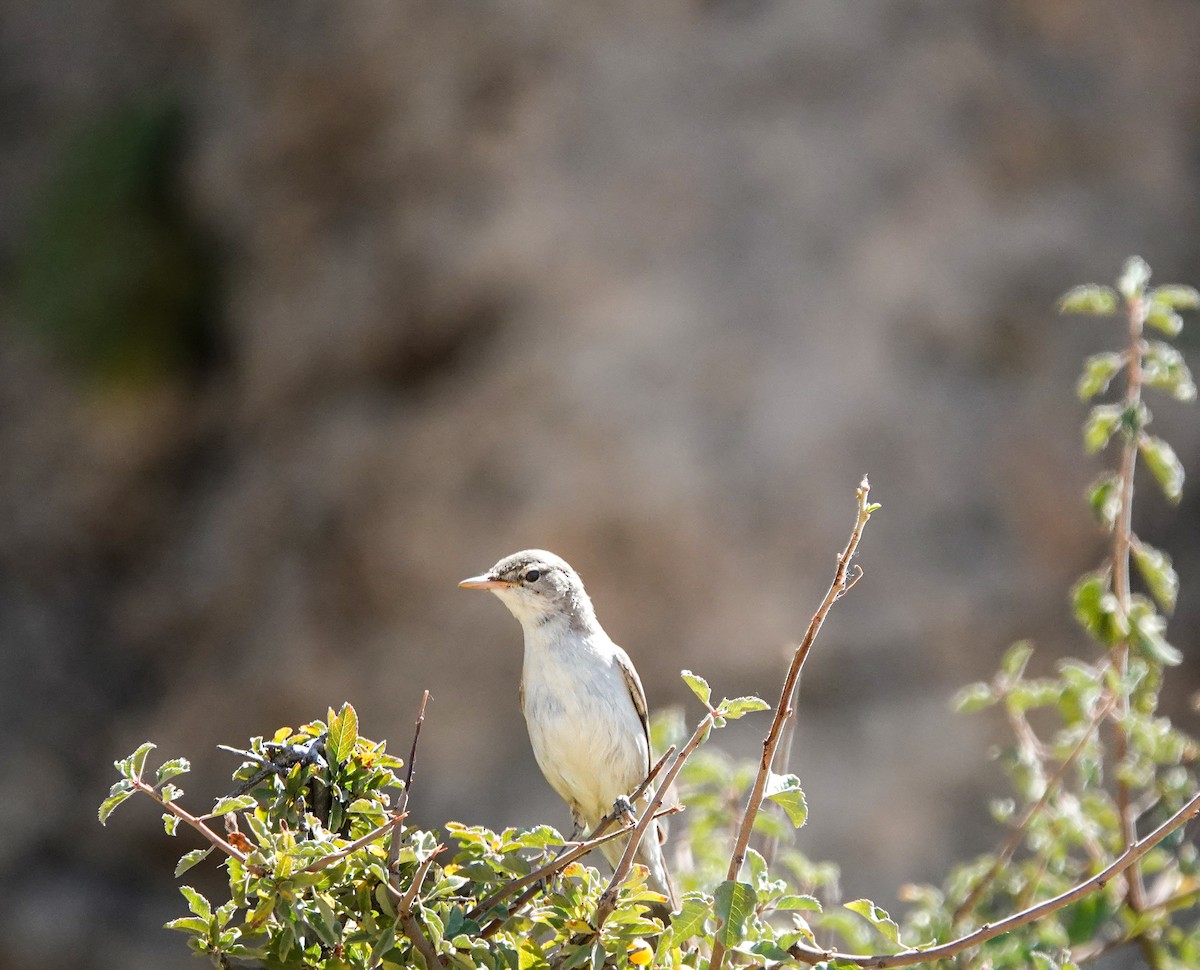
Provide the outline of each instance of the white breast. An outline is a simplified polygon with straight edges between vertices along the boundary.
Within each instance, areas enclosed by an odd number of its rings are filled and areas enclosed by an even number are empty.
[[[613,800],[635,788],[647,771],[648,758],[645,732],[616,659],[615,648],[603,633],[584,638],[563,630],[548,630],[544,627],[527,635],[523,677],[524,711],[535,757],[547,781],[591,826],[612,809]]]

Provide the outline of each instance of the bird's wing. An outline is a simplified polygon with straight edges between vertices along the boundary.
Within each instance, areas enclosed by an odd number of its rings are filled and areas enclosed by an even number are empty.
[[[647,703],[644,691],[640,679],[627,654],[617,647],[616,658],[618,666],[642,725],[646,740],[646,749],[647,755],[646,772],[648,773],[652,763]]]

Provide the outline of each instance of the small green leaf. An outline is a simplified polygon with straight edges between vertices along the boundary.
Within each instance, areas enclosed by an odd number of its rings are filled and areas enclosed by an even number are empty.
[[[1182,355],[1175,347],[1160,341],[1149,341],[1142,359],[1142,375],[1144,383],[1148,386],[1166,392],[1178,401],[1190,401],[1196,398],[1196,387],[1191,373]]]
[[[1125,365],[1124,356],[1116,353],[1101,353],[1090,356],[1085,360],[1083,372],[1077,383],[1077,393],[1081,400],[1086,401],[1108,389],[1110,383]]]
[[[102,825],[106,825],[107,819],[115,808],[133,794],[133,789],[129,780],[122,780],[111,787],[109,796],[101,804],[98,811],[98,819]]]
[[[211,919],[212,915],[211,906],[207,899],[191,886],[183,885],[178,888],[188,902],[189,908],[194,915],[206,921]]]
[[[218,799],[211,812],[211,816],[219,816],[234,812],[256,807],[257,801],[254,796],[247,794],[236,796],[226,796]]]
[[[194,917],[182,917],[174,919],[164,924],[164,928],[182,931],[204,936],[208,935],[209,927],[209,923],[206,919],[202,919]]]
[[[884,937],[897,946],[901,945],[898,926],[888,913],[869,899],[860,899],[843,904],[846,909],[856,913],[864,918],[881,933]]]
[[[172,778],[190,771],[190,762],[185,758],[177,758],[165,762],[157,769],[155,786],[157,786]]]
[[[1128,300],[1132,300],[1142,295],[1151,275],[1151,270],[1147,263],[1139,256],[1132,256],[1125,263],[1120,276],[1117,287],[1119,292]]]
[[[1146,656],[1160,664],[1174,667],[1182,662],[1183,654],[1165,640],[1166,620],[1155,612],[1147,600],[1139,598],[1131,608],[1129,616],[1132,643]]]
[[[179,822],[179,817],[169,812],[164,812],[162,817],[165,833],[172,837],[176,835]]]
[[[328,757],[331,764],[340,763],[349,759],[353,753],[358,740],[358,719],[354,708],[346,701],[338,715],[330,717],[326,747]]]
[[[1086,451],[1090,454],[1095,454],[1106,446],[1114,433],[1122,416],[1123,406],[1109,404],[1093,406],[1084,425],[1084,442]]]
[[[1111,315],[1116,311],[1118,304],[1117,294],[1108,286],[1088,285],[1075,286],[1060,298],[1058,308],[1060,313],[1069,314],[1084,314],[1102,316]]]
[[[1106,472],[1089,489],[1087,497],[1090,508],[1097,521],[1111,532],[1121,509],[1120,479],[1114,474]]]
[[[1178,576],[1173,567],[1171,557],[1164,552],[1139,541],[1132,550],[1135,563],[1150,593],[1164,611],[1169,613],[1173,611],[1176,603],[1179,586]]]
[[[1030,970],[1061,970],[1058,962],[1050,955],[1042,951],[1033,950],[1028,953],[1031,962],[1029,963]]]
[[[1184,479],[1184,470],[1182,464],[1169,444],[1159,437],[1143,436],[1139,441],[1139,448],[1150,470],[1168,499],[1176,504],[1181,498]]]
[[[1200,291],[1190,286],[1174,284],[1168,284],[1154,288],[1148,295],[1150,302],[1161,303],[1175,310],[1191,310],[1200,309]]]
[[[1103,645],[1110,646],[1124,638],[1128,633],[1128,626],[1120,614],[1118,603],[1110,588],[1108,575],[1104,573],[1090,573],[1081,578],[1072,589],[1071,594],[1073,610],[1077,620],[1084,629]]]
[[[1034,651],[1032,644],[1028,641],[1018,641],[1007,650],[1001,661],[1001,669],[1010,680],[1017,680],[1022,676],[1029,661]]]
[[[973,713],[986,708],[995,704],[997,699],[990,684],[978,682],[966,687],[959,691],[954,700],[954,710],[960,713]]]
[[[681,676],[684,681],[706,707],[710,707],[711,689],[707,681],[702,677],[689,670],[682,670]]]
[[[748,713],[771,709],[770,705],[762,699],[755,696],[742,696],[730,699],[723,699],[717,708],[720,715],[728,719],[737,719]]]
[[[778,774],[772,771],[768,777],[764,793],[765,797],[781,806],[795,828],[799,828],[805,823],[808,811],[804,794],[801,788],[799,778],[793,774]]]
[[[172,783],[168,782],[159,790],[159,795],[164,802],[168,802],[173,801],[185,793],[179,788]]]
[[[720,923],[714,939],[727,948],[736,946],[744,940],[746,933],[746,924],[753,913],[757,902],[757,896],[753,887],[746,883],[726,880],[717,887],[714,896],[714,912]]]
[[[178,862],[174,872],[175,878],[180,876],[208,856],[212,852],[215,847],[210,845],[207,849],[196,849],[184,854]]]
[[[157,746],[151,742],[146,742],[141,745],[126,759],[122,762],[116,762],[116,768],[131,779],[140,779],[148,753]]]
[[[1170,337],[1177,337],[1183,329],[1183,319],[1179,314],[1169,307],[1160,303],[1150,304],[1147,309],[1145,319],[1146,325],[1155,329]]]

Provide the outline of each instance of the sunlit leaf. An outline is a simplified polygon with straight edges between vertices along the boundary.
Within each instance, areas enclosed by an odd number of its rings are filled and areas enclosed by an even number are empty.
[[[890,916],[887,911],[876,905],[873,901],[864,898],[843,904],[844,908],[860,915],[879,931],[884,937],[897,946],[901,945],[898,925]]]
[[[728,719],[737,719],[748,713],[771,709],[770,705],[765,701],[755,696],[742,696],[730,699],[725,699],[716,707],[721,716]]]
[[[714,896],[714,913],[721,923],[714,938],[727,948],[738,945],[746,936],[746,924],[752,914],[757,903],[757,897],[754,888],[749,884],[730,880],[726,880],[717,887]]]
[[[1077,383],[1077,393],[1081,400],[1086,401],[1107,389],[1112,380],[1124,366],[1124,356],[1116,353],[1101,353],[1090,356],[1085,360],[1083,372]]]
[[[1110,531],[1114,528],[1121,506],[1120,480],[1115,474],[1105,473],[1089,489],[1087,497],[1089,505],[1096,519]]]
[[[1108,287],[1088,284],[1074,287],[1061,297],[1058,304],[1059,312],[1069,314],[1110,315],[1116,311],[1118,304],[1117,293]]]
[[[177,878],[193,867],[209,855],[215,847],[210,845],[208,848],[192,850],[184,854],[180,859],[175,868],[174,874]]]
[[[1148,467],[1164,493],[1169,500],[1177,503],[1181,498],[1184,479],[1184,470],[1182,464],[1169,444],[1159,437],[1143,436],[1139,442],[1139,449]]]
[[[214,816],[218,816],[255,807],[258,803],[253,795],[245,794],[237,796],[226,796],[218,799],[210,814]]]
[[[354,709],[348,702],[343,705],[341,712],[335,716],[331,715],[326,746],[327,753],[331,764],[344,762],[352,755],[358,740],[358,718]]]
[[[781,806],[793,825],[798,828],[804,824],[807,818],[808,811],[805,797],[800,785],[800,779],[795,775],[770,772],[764,793],[765,797]]]
[[[1173,568],[1171,557],[1164,552],[1139,541],[1132,550],[1135,563],[1150,593],[1162,609],[1168,613],[1174,611],[1179,587],[1178,575]]]
[[[109,816],[116,807],[132,795],[134,791],[127,779],[112,785],[109,796],[101,804],[98,811],[98,818],[101,824],[105,825]]]
[[[710,705],[711,689],[707,681],[702,677],[689,670],[682,670],[681,675],[682,679],[707,708]]]
[[[1154,303],[1161,303],[1175,310],[1189,310],[1200,309],[1200,291],[1190,286],[1174,284],[1168,284],[1153,288],[1148,295],[1148,299]]]
[[[1183,319],[1179,314],[1168,306],[1160,303],[1154,303],[1147,308],[1145,320],[1146,325],[1153,328],[1170,337],[1177,337],[1183,329]]]
[[[1139,256],[1132,256],[1125,263],[1118,281],[1117,289],[1128,301],[1142,295],[1151,275],[1151,270],[1147,263]]]
[[[1115,405],[1110,404],[1093,406],[1084,425],[1084,440],[1085,448],[1089,454],[1095,454],[1105,447],[1116,430],[1124,409],[1122,405]]]

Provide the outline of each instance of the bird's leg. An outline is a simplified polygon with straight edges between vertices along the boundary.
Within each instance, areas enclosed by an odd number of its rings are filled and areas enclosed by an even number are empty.
[[[614,800],[613,809],[613,815],[615,819],[624,819],[628,824],[632,825],[636,824],[637,820],[636,814],[632,803],[626,795],[620,795]]]

